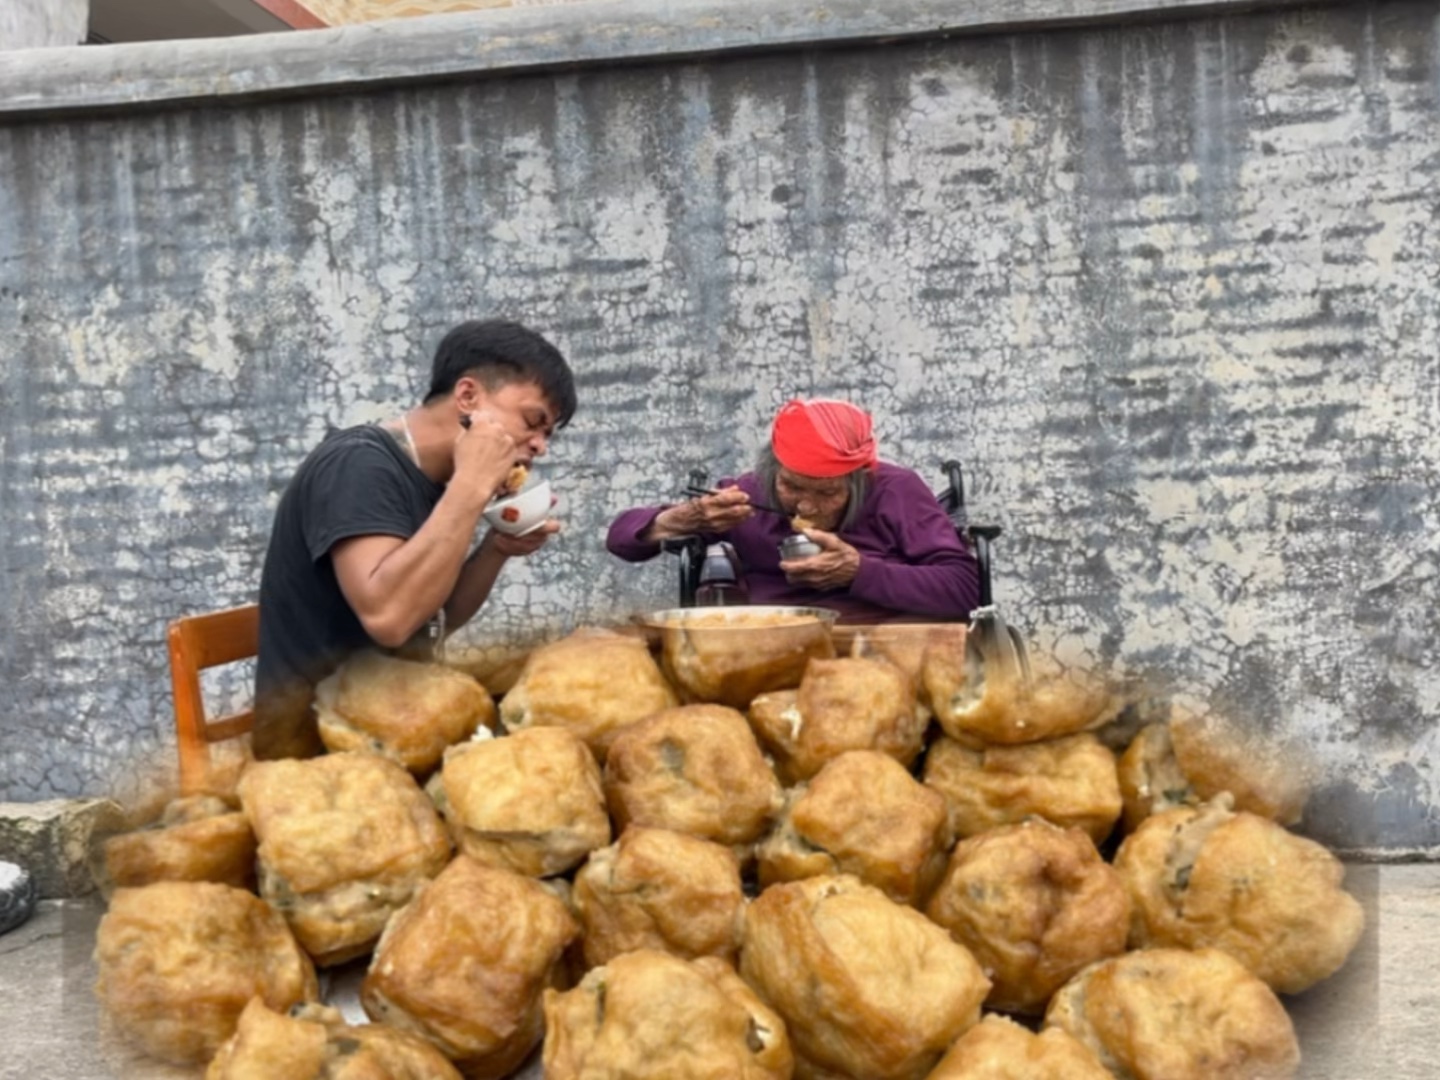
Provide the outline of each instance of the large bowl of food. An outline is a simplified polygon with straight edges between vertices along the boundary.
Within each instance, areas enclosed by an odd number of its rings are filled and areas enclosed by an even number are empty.
[[[666,609],[643,616],[641,623],[659,635],[662,670],[686,701],[717,703],[744,710],[758,694],[798,686],[810,658],[831,658],[836,654],[830,633],[837,614],[827,608],[753,605],[749,606]]]

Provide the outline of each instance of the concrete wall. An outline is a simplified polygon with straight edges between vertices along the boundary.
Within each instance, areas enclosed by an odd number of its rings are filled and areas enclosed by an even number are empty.
[[[1329,777],[1307,827],[1338,847],[1440,851],[1436,578],[1440,301],[1440,25],[1433,3],[1399,1],[971,35],[983,17],[1014,22],[1015,4],[956,4],[953,34],[928,36],[944,3],[773,12],[773,20],[705,22],[706,4],[668,5],[657,22],[634,5],[576,4],[563,36],[518,10],[225,43],[223,55],[146,46],[70,51],[63,65],[12,72],[0,140],[0,339],[0,681],[10,690],[0,733],[0,798],[24,800],[104,790],[171,734],[162,630],[170,617],[251,599],[273,506],[294,465],[328,426],[387,416],[420,393],[429,353],[447,325],[472,315],[516,315],[552,333],[581,372],[582,410],[545,469],[561,492],[568,532],[533,564],[508,571],[477,632],[487,636],[563,628],[672,602],[670,565],[618,565],[602,551],[603,527],[617,508],[670,493],[693,462],[723,473],[749,461],[776,406],[792,393],[850,395],[875,409],[884,455],[928,471],[953,454],[972,466],[975,515],[1002,523],[996,595],[1038,645],[1072,662],[1142,673],[1315,751]],[[606,64],[548,71],[550,61],[609,48]],[[752,39],[770,25],[787,47],[756,53]],[[202,99],[145,110],[144,96]]]
[[[0,50],[14,50],[38,47],[76,45],[84,41],[87,35],[90,5],[88,0],[6,0],[0,7]]]

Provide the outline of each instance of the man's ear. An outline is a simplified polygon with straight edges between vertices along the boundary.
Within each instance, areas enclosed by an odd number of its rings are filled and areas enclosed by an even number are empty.
[[[453,394],[458,410],[463,414],[469,414],[477,411],[485,404],[487,397],[485,389],[477,379],[469,375],[462,375],[457,381],[453,390]]]

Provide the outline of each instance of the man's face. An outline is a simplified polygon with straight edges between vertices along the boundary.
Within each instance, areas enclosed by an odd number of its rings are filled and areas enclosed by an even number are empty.
[[[557,412],[537,383],[529,382],[508,383],[490,391],[477,381],[466,377],[457,384],[457,402],[462,412],[489,411],[514,440],[523,462],[528,464],[535,458],[545,454],[554,431]]]
[[[777,471],[775,483],[777,495],[783,509],[792,516],[799,515],[821,530],[833,532],[843,516],[847,506],[849,485],[845,477],[824,478],[808,477],[782,467]]]

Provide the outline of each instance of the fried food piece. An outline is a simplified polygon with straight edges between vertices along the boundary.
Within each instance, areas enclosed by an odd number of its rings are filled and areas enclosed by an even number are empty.
[[[1060,1027],[1048,1027],[1035,1034],[1011,1020],[996,1014],[989,1014],[957,1040],[926,1080],[1113,1080],[1112,1075],[1087,1048]]]
[[[1130,742],[1118,760],[1117,771],[1123,806],[1123,823],[1127,834],[1135,831],[1147,817],[1178,807],[1197,805],[1201,801],[1175,759],[1168,723],[1153,723],[1142,728]]]
[[[97,997],[119,1033],[154,1057],[180,1065],[205,1063],[234,1032],[243,1005],[257,995],[269,1006],[280,1011],[319,995],[315,970],[279,914],[252,893],[220,883],[164,881],[137,888],[118,888],[98,926],[94,956],[98,968]]]
[[[507,474],[503,487],[503,493],[507,495],[517,494],[522,490],[528,478],[529,472],[527,465],[516,463],[511,468]]]
[[[757,849],[759,879],[762,886],[826,874],[850,873],[900,903],[917,904],[925,899],[944,871],[951,840],[945,797],[921,784],[896,760],[873,750],[848,751],[826,764],[808,784],[796,787],[791,793],[777,827]]]
[[[763,747],[773,756],[781,782],[787,786],[812,778],[825,764],[848,750],[869,749],[884,753],[908,767],[918,756],[929,720],[928,712],[917,706],[914,693],[903,672],[889,663],[873,659],[844,658],[811,661],[797,690],[763,694],[752,703],[747,717]]]
[[[241,1013],[236,1034],[221,1047],[205,1073],[205,1080],[443,1080],[460,1080],[460,1074],[437,1049],[420,1037],[383,1025],[370,1024],[350,1026],[337,1010],[313,1004],[293,1009],[285,1016],[268,1009],[260,998],[253,998]]]
[[[442,664],[409,661],[367,649],[351,657],[316,687],[316,711],[321,739],[329,751],[360,751],[381,754],[423,777],[438,765],[446,747],[470,737],[478,727],[496,728],[496,708],[487,690],[472,677]]]
[[[200,795],[180,798],[169,802],[155,826],[112,836],[104,841],[101,886],[107,897],[114,888],[136,887],[164,880],[218,882],[246,889],[254,887],[256,841],[246,816],[217,796]]]
[[[796,1053],[797,1077],[885,1078],[918,1080],[926,1075],[952,1042],[977,1022],[990,982],[968,950],[951,939],[947,932],[910,907],[899,904],[850,875],[816,877],[766,888],[747,908],[739,973],[785,1020]]]
[[[730,849],[704,839],[669,830],[630,826],[615,845],[594,852],[574,878],[573,905],[584,928],[583,949],[586,963],[592,967],[606,964],[620,954],[642,948],[661,950],[688,959],[711,955],[732,963],[738,951],[745,899],[738,860]]]
[[[814,522],[800,514],[796,514],[790,518],[790,523],[792,528],[796,533],[800,533],[808,529],[812,529],[816,527]]]
[[[1098,844],[1104,841],[1120,816],[1122,806],[1114,755],[1089,732],[1034,744],[973,750],[945,736],[934,741],[929,750],[924,767],[924,783],[945,795],[954,834],[962,839],[1000,825],[1017,823],[1034,814],[1061,827],[1080,827]]]
[[[563,902],[537,880],[482,864],[461,854],[388,925],[361,988],[361,1000],[369,1017],[429,1039],[469,1078],[500,1078],[512,1073],[540,1042],[543,1035],[542,991],[560,979],[562,954],[581,930]]]
[[[1290,1018],[1274,993],[1237,961],[1221,951],[1147,948],[1097,963],[1084,970],[1057,992],[1046,1014],[1045,1025],[1060,1027],[1083,1043],[1114,1075],[1143,1080],[1290,1080],[1299,1065],[1299,1048]]]
[[[851,640],[850,656],[883,660],[901,669],[911,681],[920,704],[933,710],[923,679],[925,656],[933,649],[948,654],[963,654],[967,631],[965,624],[918,624],[890,623],[856,628]]]
[[[368,952],[392,914],[411,900],[417,888],[443,868],[450,856],[450,843],[437,811],[409,773],[391,760],[367,754],[343,753],[302,760],[256,762],[241,780],[239,796],[258,840],[260,894],[282,913],[302,946],[320,965],[333,965]]]
[[[997,644],[973,633],[965,637],[962,648],[930,648],[925,653],[920,674],[925,696],[947,736],[970,745],[1015,745],[1050,739],[1100,726],[1116,715],[1123,703],[1102,681],[1033,657],[1031,664],[1034,673],[1028,685],[1016,665],[1004,661]]]
[[[928,916],[969,949],[994,982],[986,1006],[1006,1012],[1041,1015],[1053,992],[1086,965],[1125,951],[1132,903],[1119,874],[1103,860],[1089,836],[1079,829],[1062,829],[1036,818],[1020,824],[998,827],[961,842],[951,856],[946,875],[925,909]]]
[[[1199,807],[1174,809],[1151,817],[1122,843],[1114,862],[1135,902],[1129,943],[1133,946],[1213,947],[1232,955],[1275,991],[1297,994],[1341,968],[1363,933],[1364,913],[1358,901],[1343,890],[1344,865],[1322,846],[1256,814],[1231,812],[1228,794]]]
[[[599,766],[581,738],[566,728],[544,727],[519,731],[509,736],[468,742],[446,750],[441,776],[443,788],[442,810],[459,850],[480,862],[538,878],[564,873],[579,864],[593,850],[611,842],[611,823],[605,807]]]
[[[1302,749],[1290,742],[1272,741],[1261,735],[1241,730],[1236,724],[1221,717],[1178,710],[1171,716],[1170,733],[1176,765],[1189,781],[1201,801],[1211,800],[1222,792],[1230,792],[1237,810],[1253,813],[1287,826],[1299,823],[1308,800],[1312,766]]]
[[[604,768],[604,786],[609,809],[619,829],[631,824],[675,830],[737,848],[737,854],[761,835],[783,803],[783,791],[743,715],[725,706],[697,704],[662,710],[627,727],[615,736]]]
[[[713,703],[744,710],[758,695],[798,686],[811,659],[832,659],[835,654],[829,624],[815,615],[788,611],[756,611],[743,608],[686,611],[681,619],[660,623],[662,668],[686,702]]]
[[[503,698],[500,709],[502,722],[511,733],[528,727],[555,726],[568,728],[583,739],[602,763],[617,732],[625,726],[679,702],[674,690],[666,680],[642,638],[605,631],[584,628],[532,651],[515,686]]]
[[[543,1060],[546,1080],[577,1080],[594,1077],[622,1077],[631,1080],[789,1080],[794,1064],[784,1022],[721,959],[705,958],[687,961],[663,952],[643,949],[622,955],[588,973],[576,989],[563,993],[548,989],[544,996],[546,1030]]]

